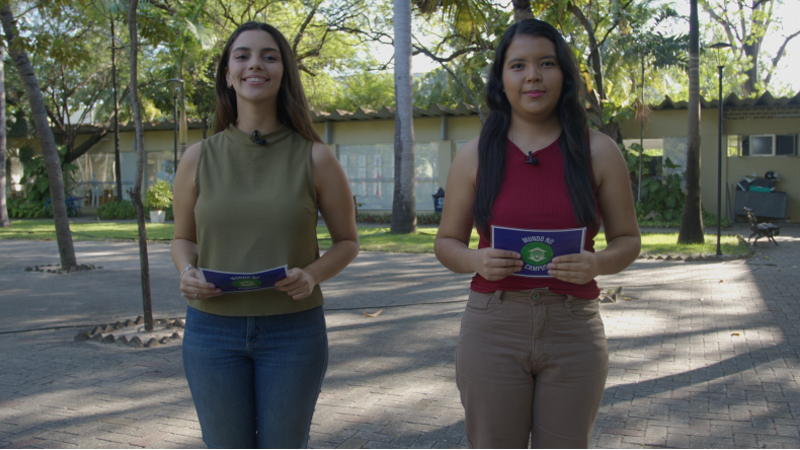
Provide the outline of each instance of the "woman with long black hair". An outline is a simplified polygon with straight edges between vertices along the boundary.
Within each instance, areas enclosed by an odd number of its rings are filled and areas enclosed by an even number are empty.
[[[443,214],[435,246],[436,257],[454,273],[475,273],[462,324],[456,358],[457,382],[466,414],[466,428],[470,448],[525,448],[587,448],[603,394],[608,368],[608,350],[599,309],[596,275],[617,273],[632,263],[640,251],[640,237],[626,163],[617,145],[608,137],[589,128],[581,92],[582,79],[570,47],[553,26],[531,18],[511,26],[499,43],[486,89],[486,102],[491,111],[478,138],[467,143],[456,156],[449,171]],[[558,255],[541,267],[531,265],[546,253],[523,255],[521,251],[492,246],[496,226],[534,234],[585,228],[585,239],[575,252]],[[594,252],[594,238],[602,224],[607,240],[606,250]],[[481,237],[478,250],[468,246],[474,223]],[[539,270],[539,276],[519,276],[530,269]]]
[[[357,255],[358,243],[353,202],[347,177],[333,153],[324,145],[314,129],[293,51],[280,31],[265,23],[247,22],[236,29],[224,47],[216,75],[217,105],[215,135],[188,148],[180,161],[174,187],[175,230],[172,251],[173,260],[180,273],[180,291],[189,302],[183,346],[184,367],[206,445],[210,448],[306,448],[312,416],[327,366],[328,346],[320,283],[342,271]],[[200,268],[236,274],[251,274],[283,266],[288,270],[273,289],[226,292],[206,280]],[[319,210],[332,237],[332,246],[320,257],[316,232]]]

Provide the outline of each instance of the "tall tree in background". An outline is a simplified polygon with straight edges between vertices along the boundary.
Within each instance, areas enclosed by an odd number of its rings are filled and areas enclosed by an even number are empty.
[[[691,6],[689,40],[689,88],[686,181],[686,199],[677,243],[685,244],[704,243],[704,231],[703,227],[700,182],[700,104],[699,81],[699,28],[697,0],[690,0]]]
[[[411,0],[394,0],[394,60],[395,100],[396,104],[394,149],[395,155],[395,177],[391,229],[391,233],[415,233],[417,223],[415,201],[413,107],[413,77],[411,65],[412,52],[411,39]]]
[[[735,51],[740,52],[745,62],[743,73],[747,76],[741,87],[742,93],[746,97],[768,90],[774,72],[779,62],[785,54],[785,50],[790,41],[800,36],[800,28],[796,21],[792,21],[787,17],[786,23],[793,23],[793,30],[783,36],[783,42],[776,53],[763,68],[762,64],[762,44],[766,35],[775,22],[774,8],[781,0],[751,0],[734,2],[727,0],[700,0],[700,4],[706,12],[723,30],[727,41]],[[792,2],[797,0],[786,0]]]
[[[137,17],[138,0],[130,0],[128,15],[128,19],[130,38],[130,96],[135,126],[135,147],[137,155],[137,165],[134,186],[129,192],[137,214],[140,256],[141,278],[145,327],[146,331],[153,331],[154,325],[150,286],[149,263],[147,248],[145,220],[145,212],[141,196],[145,165],[144,144],[143,146],[144,135],[141,108],[138,91],[138,57],[139,47],[138,40]]]
[[[113,95],[114,113],[114,138],[115,160],[115,176],[117,196],[117,201],[123,201],[121,173],[121,158],[119,142],[119,97],[117,89],[116,43],[116,39],[114,15],[118,5],[114,2],[112,11],[112,4],[109,2],[108,15],[111,35],[110,44],[111,54]]]
[[[0,44],[0,227],[11,227],[12,224],[9,218],[8,213],[6,199],[6,139],[7,135],[6,128],[6,113],[5,90],[4,65],[5,49]]]
[[[15,19],[8,3],[4,3],[0,9],[0,17],[8,45],[9,52],[25,87],[26,92],[29,102],[38,140],[40,144],[49,180],[51,201],[62,270],[72,271],[77,265],[65,202],[65,194],[63,177],[59,155],[53,134],[51,130],[42,94],[32,65],[22,43],[18,41]]]

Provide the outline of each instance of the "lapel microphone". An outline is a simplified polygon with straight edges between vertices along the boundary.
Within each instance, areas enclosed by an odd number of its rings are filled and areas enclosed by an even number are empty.
[[[255,130],[251,135],[251,140],[255,143],[259,145],[267,145],[267,143],[266,139],[261,138],[260,134],[259,134],[258,130]]]
[[[532,156],[533,151],[528,151],[528,156],[524,157],[525,164],[526,163],[534,166],[538,165],[538,158]]]

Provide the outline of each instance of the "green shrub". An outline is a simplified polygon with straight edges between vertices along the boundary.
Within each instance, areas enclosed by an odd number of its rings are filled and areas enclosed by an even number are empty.
[[[363,224],[391,224],[392,213],[374,214],[360,213],[356,215],[356,222]]]
[[[681,187],[681,176],[676,173],[665,176],[662,181],[650,176],[642,180],[641,192],[643,200],[637,204],[637,217],[640,222],[653,219],[670,222],[681,219],[685,200],[685,194]],[[664,163],[664,167],[672,169],[680,167],[667,158]]]
[[[145,207],[148,211],[165,210],[172,205],[172,188],[169,182],[163,180],[159,180],[152,185],[147,191],[146,194]]]
[[[367,224],[386,225],[391,224],[392,218],[392,213],[372,214],[360,213],[356,215],[356,222],[362,224]],[[439,225],[441,218],[441,213],[430,213],[426,214],[417,214],[417,224],[425,226],[435,225]]]
[[[9,199],[7,203],[7,209],[10,218],[25,219],[35,219],[48,217],[47,211],[45,207],[45,200],[32,201],[28,201],[28,199],[23,197],[13,199]]]
[[[417,221],[418,225],[434,225],[439,226],[441,219],[441,213],[433,212],[435,213],[423,214],[417,214]]]
[[[703,209],[703,225],[706,227],[717,227],[717,215]],[[730,227],[732,223],[727,217],[723,217],[721,223],[721,227],[724,228]]]
[[[128,219],[136,219],[136,213],[135,208],[131,201],[125,200],[121,201],[114,201],[106,203],[98,207],[96,214],[97,214],[98,218],[105,220]]]

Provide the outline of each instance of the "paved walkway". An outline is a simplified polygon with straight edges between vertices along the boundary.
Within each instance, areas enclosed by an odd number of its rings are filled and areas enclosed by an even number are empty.
[[[800,361],[797,350],[800,336],[800,227],[784,225],[779,247],[759,242],[759,254],[752,259],[720,263],[640,260],[622,274],[600,278],[601,287],[624,287],[618,302],[601,305],[611,351],[611,371],[592,443],[597,448],[638,447],[800,448]],[[136,243],[76,242],[78,259],[104,268],[65,276],[23,271],[26,266],[59,262],[55,242],[0,241],[0,447],[95,448],[202,448],[199,428],[182,368],[180,339],[149,349],[92,342],[74,342],[75,324],[87,326],[134,318],[141,314],[138,253]],[[312,425],[310,446],[320,448],[457,448],[465,446],[463,414],[454,380],[454,353],[469,277],[450,274],[430,255],[363,253],[342,275],[324,284],[331,350],[330,365]],[[178,295],[168,245],[149,245],[154,309],[157,317],[184,317],[186,305]]]

